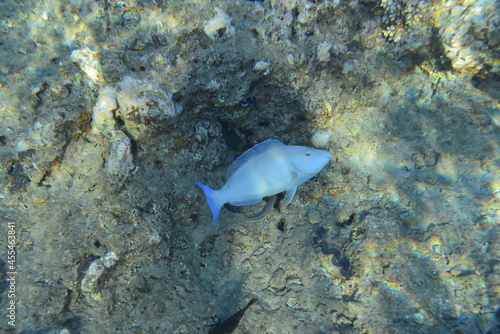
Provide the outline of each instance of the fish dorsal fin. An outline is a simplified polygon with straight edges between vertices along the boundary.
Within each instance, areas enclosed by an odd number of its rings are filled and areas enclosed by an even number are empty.
[[[231,165],[228,170],[228,176],[234,175],[234,172],[247,162],[253,158],[262,154],[273,148],[286,146],[281,141],[272,139],[273,140],[267,140],[256,145],[249,149],[236,159]]]

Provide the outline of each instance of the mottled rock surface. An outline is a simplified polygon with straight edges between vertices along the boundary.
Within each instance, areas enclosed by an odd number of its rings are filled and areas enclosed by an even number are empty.
[[[260,300],[248,310],[235,333],[494,333],[499,331],[500,251],[498,222],[500,218],[499,147],[500,132],[497,1],[336,0],[238,1],[78,1],[67,2],[5,1],[0,4],[0,190],[2,222],[0,241],[0,307],[5,311],[11,300],[16,302],[15,327],[2,318],[0,331],[64,333],[205,333],[215,319],[224,320],[253,298]],[[229,165],[248,148],[271,137],[287,144],[315,146],[332,151],[333,159],[318,176],[302,186],[289,207],[279,199],[271,213],[262,221],[247,223],[244,217],[259,212],[264,203],[248,207],[224,207],[214,230],[210,228],[210,213],[202,193],[191,183],[200,181],[216,188],[223,186]],[[320,249],[314,231],[321,225],[326,231],[323,244],[338,248],[351,265],[352,275],[347,279],[331,254]],[[8,262],[8,229],[15,230],[16,263]],[[10,272],[17,271],[15,297],[8,297]]]

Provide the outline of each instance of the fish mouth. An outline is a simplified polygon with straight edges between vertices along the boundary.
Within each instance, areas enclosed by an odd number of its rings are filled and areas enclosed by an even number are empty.
[[[323,159],[322,158],[323,163],[323,167],[325,166],[331,161],[332,155],[330,155],[328,156]]]

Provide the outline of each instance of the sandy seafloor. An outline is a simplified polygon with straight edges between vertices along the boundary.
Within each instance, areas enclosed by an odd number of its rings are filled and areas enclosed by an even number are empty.
[[[500,203],[499,155],[500,113],[500,7],[498,1],[334,0],[196,1],[19,1],[7,0],[0,2],[0,209],[2,217],[0,239],[0,333],[207,333],[211,325],[230,316],[254,297],[260,299],[247,312],[234,333],[389,333],[500,333],[500,254],[499,239]],[[214,229],[210,227],[211,215],[202,193],[192,182],[202,182],[217,189],[225,183],[227,167],[251,145],[273,138],[292,144],[328,149],[334,158],[314,179],[301,186],[289,207],[281,200],[264,220],[247,223],[243,215],[254,214],[265,204],[224,208]],[[324,241],[339,248],[350,263],[354,274],[347,279],[312,240],[320,225],[327,230]],[[10,257],[8,235],[14,236],[15,257]]]

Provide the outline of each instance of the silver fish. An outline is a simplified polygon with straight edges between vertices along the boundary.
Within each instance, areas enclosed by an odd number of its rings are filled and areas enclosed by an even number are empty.
[[[267,140],[256,145],[248,150],[233,162],[228,171],[228,179],[225,185],[219,190],[215,190],[201,183],[194,183],[203,190],[213,216],[212,227],[215,226],[221,207],[226,203],[237,206],[243,206],[258,203],[266,196],[271,196],[284,191],[287,205],[291,202],[296,192],[298,186],[314,176],[327,164],[331,157],[331,152],[302,146],[286,145],[277,140]]]

